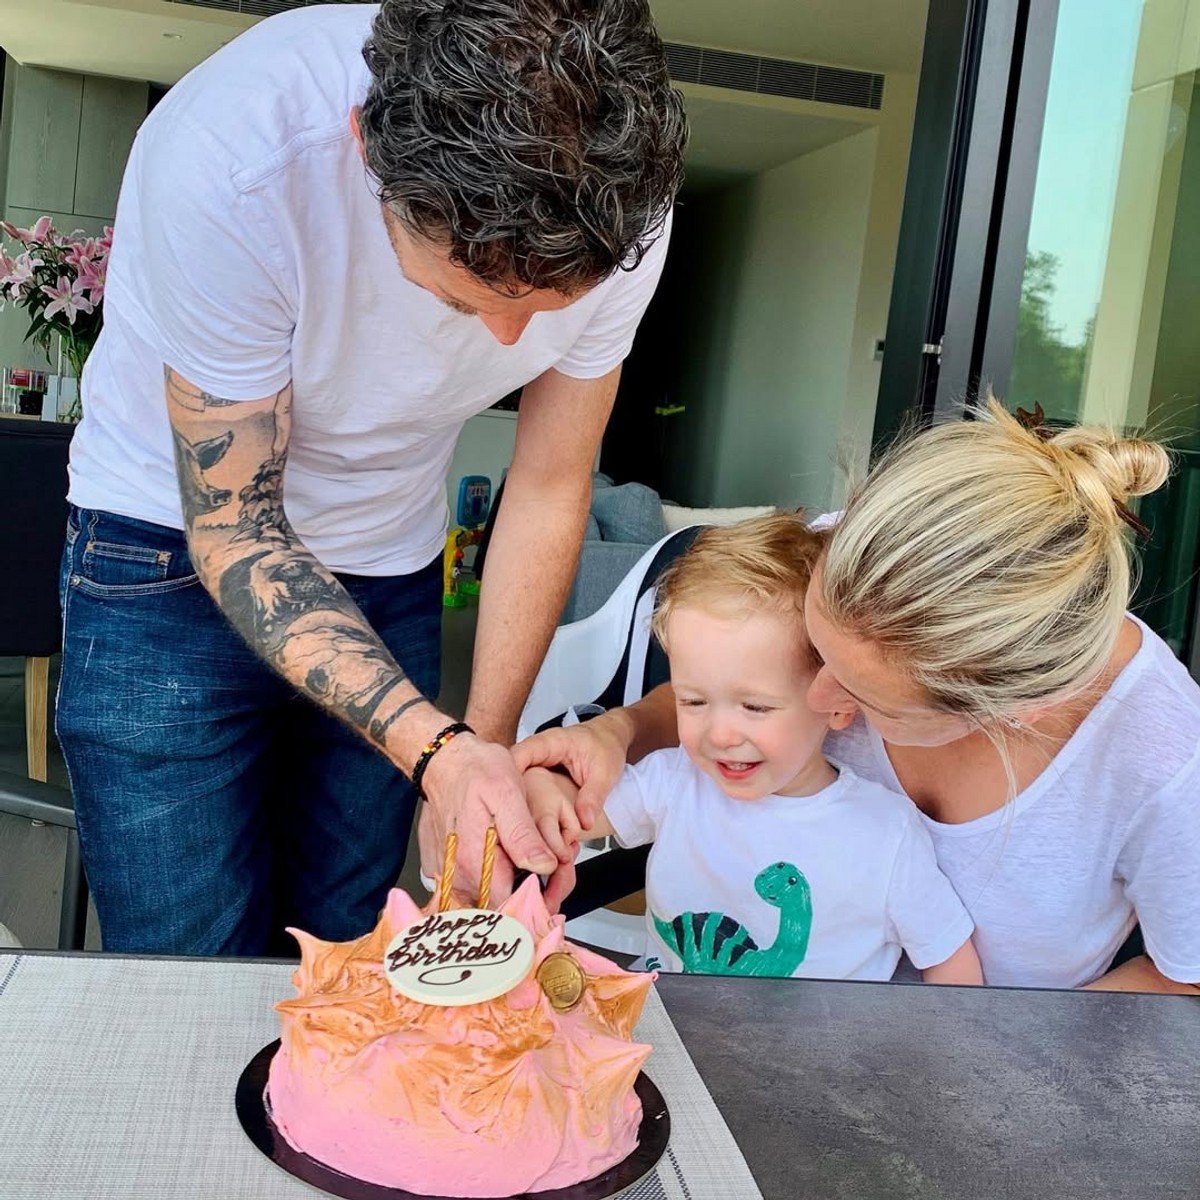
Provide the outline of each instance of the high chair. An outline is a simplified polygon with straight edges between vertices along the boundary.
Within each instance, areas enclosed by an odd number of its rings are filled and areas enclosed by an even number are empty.
[[[558,627],[535,681],[518,726],[519,739],[546,728],[576,724],[610,708],[631,704],[670,677],[666,655],[650,629],[656,581],[663,570],[691,545],[703,527],[693,526],[673,532],[649,548],[601,608],[580,621]],[[607,838],[584,846],[578,859],[576,888],[563,904],[569,937],[606,949],[639,955],[645,946],[645,923],[638,913],[616,911],[612,906],[643,888],[649,847],[622,850]]]

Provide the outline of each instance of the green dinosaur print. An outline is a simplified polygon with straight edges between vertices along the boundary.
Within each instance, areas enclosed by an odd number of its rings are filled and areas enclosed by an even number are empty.
[[[793,864],[780,862],[764,868],[755,879],[755,890],[760,897],[781,910],[778,935],[770,948],[759,948],[747,930],[738,922],[719,912],[685,912],[669,922],[652,913],[655,926],[661,938],[681,959],[683,972],[765,977],[786,977],[792,975],[805,958],[812,924],[812,904],[810,887],[804,875]]]

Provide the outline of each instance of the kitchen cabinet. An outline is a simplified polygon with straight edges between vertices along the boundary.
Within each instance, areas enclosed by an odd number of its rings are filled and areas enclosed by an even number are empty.
[[[9,152],[6,206],[66,212],[74,212],[78,144],[83,92],[83,76],[31,67],[18,67],[12,95],[13,108]]]
[[[102,218],[110,224],[115,213],[122,175],[136,133],[147,113],[149,84],[87,75],[83,79],[83,100],[79,129],[74,205],[71,211],[76,214]]]

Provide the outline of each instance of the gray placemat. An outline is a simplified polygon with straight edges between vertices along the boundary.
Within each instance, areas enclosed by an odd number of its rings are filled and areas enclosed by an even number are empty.
[[[273,1003],[293,993],[288,965],[14,955],[0,954],[0,1197],[6,1200],[312,1200],[318,1193],[279,1170],[253,1147],[237,1122],[233,1101],[237,1080],[248,1060],[279,1033]],[[656,1047],[646,1069],[667,1100],[672,1120],[671,1144],[656,1173],[625,1194],[628,1200],[762,1200],[747,1166],[656,994],[651,993],[636,1035]]]

